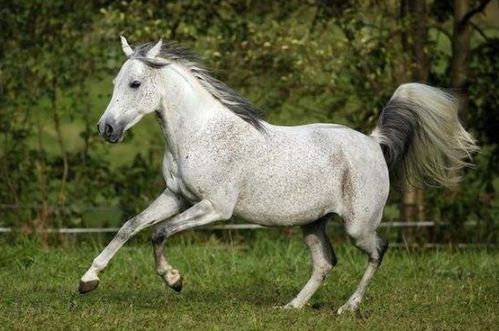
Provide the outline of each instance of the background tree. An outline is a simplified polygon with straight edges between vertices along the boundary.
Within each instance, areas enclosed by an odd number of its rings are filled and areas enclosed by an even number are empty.
[[[112,148],[100,142],[95,131],[95,124],[109,99],[112,88],[111,81],[124,59],[119,46],[118,35],[125,34],[132,44],[169,38],[194,49],[220,78],[263,109],[270,122],[287,125],[315,122],[334,122],[347,125],[366,133],[372,130],[382,108],[400,83],[415,80],[441,86],[453,86],[469,92],[468,126],[478,137],[483,148],[474,170],[464,172],[463,190],[452,200],[437,189],[426,189],[426,196],[416,193],[409,199],[395,191],[385,212],[385,220],[433,220],[452,224],[456,232],[443,231],[435,234],[435,240],[497,240],[497,221],[499,217],[497,195],[498,180],[497,133],[499,92],[494,88],[498,70],[497,47],[499,10],[497,2],[475,1],[354,1],[350,2],[293,0],[279,3],[259,0],[243,1],[159,1],[22,1],[0,1],[0,39],[0,118],[0,225],[24,225],[28,229],[52,226],[103,226],[116,224],[143,207],[165,185],[159,171],[163,149],[157,126],[152,118],[146,118],[128,135],[126,143]],[[480,231],[466,229],[465,222],[478,222]],[[457,71],[466,73],[464,83],[455,83],[457,79]],[[464,28],[454,24],[454,17],[465,23]],[[467,46],[469,50],[464,58],[458,59]]]

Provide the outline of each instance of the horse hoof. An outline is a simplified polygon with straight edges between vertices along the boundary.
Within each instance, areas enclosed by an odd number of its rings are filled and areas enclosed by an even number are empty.
[[[169,285],[170,287],[171,288],[178,293],[182,290],[182,287],[183,279],[181,276],[176,282],[171,285]]]
[[[92,280],[87,282],[83,281],[80,281],[79,288],[79,292],[80,294],[84,294],[94,290],[98,287],[99,283],[99,280]]]

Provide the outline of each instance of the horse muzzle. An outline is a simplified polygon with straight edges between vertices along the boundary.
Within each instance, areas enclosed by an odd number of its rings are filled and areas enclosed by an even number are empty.
[[[107,120],[100,121],[97,125],[97,129],[100,136],[104,138],[107,142],[112,143],[116,143],[121,141],[123,137],[124,131],[124,126],[117,122],[111,119],[105,119]]]

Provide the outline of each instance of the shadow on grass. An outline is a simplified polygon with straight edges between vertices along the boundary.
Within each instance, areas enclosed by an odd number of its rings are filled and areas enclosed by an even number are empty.
[[[301,310],[287,310],[281,308],[293,298],[287,293],[296,291],[295,295],[299,289],[291,288],[279,289],[276,285],[269,282],[264,286],[256,282],[243,286],[227,286],[223,287],[188,289],[180,293],[176,293],[165,286],[160,287],[156,290],[137,288],[100,288],[93,292],[83,295],[73,292],[70,296],[71,300],[76,300],[82,304],[91,306],[104,304],[128,307],[132,306],[142,309],[164,309],[170,311],[174,310],[179,312],[198,309],[202,310],[210,307],[224,309],[265,310],[265,311],[274,310],[276,314],[290,315],[300,312],[336,315],[336,311],[344,302],[345,298],[333,298],[329,301],[321,301],[312,303]],[[364,310],[354,315],[358,319],[366,320],[370,314]]]

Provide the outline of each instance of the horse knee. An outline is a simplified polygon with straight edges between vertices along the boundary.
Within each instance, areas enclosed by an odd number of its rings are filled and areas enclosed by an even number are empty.
[[[134,236],[135,234],[141,230],[140,226],[143,221],[141,217],[137,216],[135,216],[127,221],[119,230],[115,237],[119,238],[121,240],[127,240]]]
[[[116,239],[117,238],[124,241],[128,240],[133,235],[133,231],[132,224],[127,223],[121,228],[120,229],[116,235]]]
[[[154,246],[159,245],[161,245],[165,239],[165,235],[164,231],[161,230],[163,229],[157,229],[151,236],[151,241]]]

